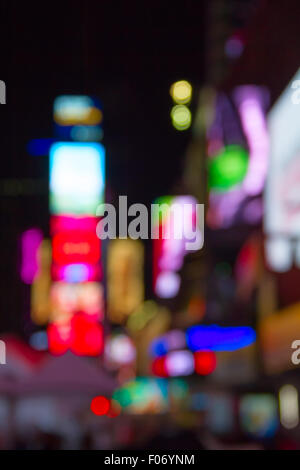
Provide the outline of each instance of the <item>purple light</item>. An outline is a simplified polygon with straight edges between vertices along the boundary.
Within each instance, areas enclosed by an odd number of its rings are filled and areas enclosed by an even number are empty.
[[[171,298],[175,297],[178,293],[180,288],[181,280],[179,274],[172,271],[163,271],[157,276],[155,287],[155,291],[158,296],[162,298]]]
[[[23,282],[27,284],[32,284],[37,274],[39,269],[38,256],[38,251],[43,238],[42,230],[33,228],[24,232],[21,237],[21,248],[22,252],[21,269],[20,275]]]
[[[157,338],[151,343],[150,350],[150,354],[155,357],[164,355],[170,351],[178,349],[182,349],[186,347],[186,336],[184,331],[180,330],[172,330],[161,336]]]
[[[262,198],[255,198],[247,203],[243,210],[243,217],[246,222],[250,224],[253,224],[258,223],[261,219],[263,215],[263,203],[261,199]]]

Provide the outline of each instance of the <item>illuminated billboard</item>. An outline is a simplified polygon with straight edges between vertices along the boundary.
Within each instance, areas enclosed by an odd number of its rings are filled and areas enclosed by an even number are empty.
[[[279,272],[288,271],[292,266],[294,258],[297,265],[300,266],[300,208],[299,204],[300,196],[299,186],[300,178],[300,107],[294,98],[296,92],[293,88],[293,83],[300,79],[300,70],[299,70],[273,107],[268,116],[268,123],[270,135],[270,162],[264,200],[265,208],[264,226],[267,237],[265,247],[267,263],[272,270]]]
[[[140,306],[144,299],[144,275],[143,271],[144,257],[144,251],[142,243],[138,240],[124,239],[111,240],[108,250],[107,273],[108,297],[108,314],[111,321],[115,323],[122,323],[136,308]]]
[[[156,209],[152,213],[153,237],[153,286],[155,294],[161,298],[173,298],[178,294],[181,283],[181,279],[178,271],[182,268],[185,255],[190,251],[196,251],[202,248],[204,241],[204,233],[203,224],[204,214],[203,205],[197,204],[197,200],[193,196],[186,195],[182,196],[166,196],[158,198],[153,205]]]
[[[52,145],[50,149],[50,210],[52,214],[69,215],[95,215],[97,205],[104,202],[105,174],[105,151],[103,146],[98,143],[66,143],[60,142]]]

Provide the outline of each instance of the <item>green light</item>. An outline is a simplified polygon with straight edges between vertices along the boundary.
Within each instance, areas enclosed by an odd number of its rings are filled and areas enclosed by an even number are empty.
[[[190,110],[184,105],[177,105],[172,108],[171,113],[171,117],[173,126],[178,130],[185,130],[189,128],[191,124],[192,119]]]
[[[218,191],[225,191],[242,182],[246,175],[248,167],[248,155],[247,151],[238,145],[230,145],[225,147],[219,155],[213,158],[208,161],[208,176],[209,188]]]

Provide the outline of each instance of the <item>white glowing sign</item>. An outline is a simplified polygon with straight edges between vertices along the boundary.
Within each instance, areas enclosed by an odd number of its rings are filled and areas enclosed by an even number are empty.
[[[265,210],[264,227],[267,235],[266,246],[266,256],[268,264],[274,271],[283,272],[288,270],[292,267],[293,259],[296,258],[296,262],[300,266],[299,260],[294,251],[293,239],[300,239],[300,113],[300,106],[292,100],[294,92],[292,85],[300,76],[300,69],[286,89],[270,111],[268,118],[268,122],[270,138],[270,162],[264,200]],[[300,240],[296,243],[299,245]]]

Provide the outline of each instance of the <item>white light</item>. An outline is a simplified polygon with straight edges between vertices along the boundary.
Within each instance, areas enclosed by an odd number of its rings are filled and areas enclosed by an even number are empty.
[[[279,391],[279,399],[280,419],[281,423],[285,428],[290,429],[294,428],[298,425],[299,421],[299,413],[298,396],[298,392],[296,388],[292,385],[284,385]]]
[[[121,334],[111,338],[106,345],[105,352],[108,359],[115,362],[119,364],[129,364],[135,359],[136,355],[136,351],[134,346],[130,338],[125,335]]]
[[[290,240],[287,238],[281,238],[278,237],[267,240],[265,244],[266,258],[268,264],[271,269],[277,272],[285,272],[291,269],[293,261],[292,246]]]
[[[189,351],[173,351],[168,353],[166,357],[166,368],[169,376],[174,376],[172,377],[191,375],[194,371],[194,358],[193,354]]]
[[[176,296],[179,291],[181,281],[180,277],[177,273],[171,272],[163,272],[159,274],[156,280],[155,292],[158,296],[162,298],[171,298]]]
[[[50,153],[50,208],[52,213],[57,214],[76,214],[95,215],[98,204],[103,202],[104,194],[105,177],[104,170],[104,148],[101,144],[91,143],[57,143],[51,146]]]

